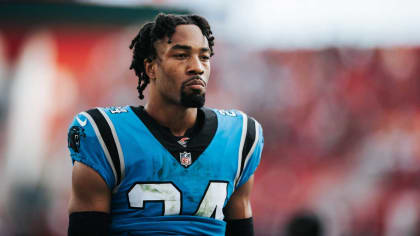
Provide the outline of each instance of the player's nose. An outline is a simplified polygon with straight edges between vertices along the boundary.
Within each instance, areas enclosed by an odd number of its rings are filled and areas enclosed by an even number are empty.
[[[190,75],[201,75],[203,74],[205,69],[203,64],[198,56],[194,56],[190,58],[188,67],[187,72]]]

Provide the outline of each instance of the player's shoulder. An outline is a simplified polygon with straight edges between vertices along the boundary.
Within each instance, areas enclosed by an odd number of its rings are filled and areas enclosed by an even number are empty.
[[[95,117],[99,115],[106,116],[112,115],[115,114],[123,114],[132,112],[133,111],[129,108],[131,107],[127,105],[128,106],[116,106],[100,107],[96,107],[88,109],[84,111],[78,113],[75,117],[75,118],[80,116],[91,117]]]
[[[127,114],[131,112],[130,106],[111,106],[107,107],[97,107],[88,109],[80,112],[75,115],[71,124],[70,127],[75,126],[77,126],[85,128],[93,126],[98,125],[98,123],[102,123],[112,118],[113,115],[118,114]]]
[[[131,107],[127,105],[125,106],[113,106],[97,108],[103,111],[107,114],[113,115],[114,114],[127,114],[133,111],[129,108]]]
[[[223,130],[230,130],[235,127],[241,130],[246,130],[246,135],[254,137],[258,133],[262,136],[262,127],[260,123],[256,119],[242,111],[237,109],[219,109],[211,108],[213,112],[217,115],[218,119],[219,127]]]
[[[241,120],[244,115],[246,114],[242,112],[242,111],[234,109],[224,109],[210,108],[206,108],[212,110],[218,117],[233,120]]]
[[[219,118],[232,121],[235,122],[244,122],[245,119],[247,121],[252,120],[253,122],[257,122],[259,124],[257,120],[253,117],[240,110],[236,109],[223,109],[209,108],[215,112]]]

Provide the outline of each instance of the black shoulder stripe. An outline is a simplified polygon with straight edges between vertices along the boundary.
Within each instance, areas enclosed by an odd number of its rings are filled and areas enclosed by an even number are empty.
[[[97,108],[89,110],[86,112],[92,117],[95,122],[97,126],[101,136],[107,148],[113,163],[117,176],[117,181],[116,186],[120,184],[121,180],[121,167],[119,158],[118,151],[113,135],[110,127],[105,118]]]
[[[256,131],[255,120],[252,118],[248,116],[247,117],[247,131],[246,135],[242,152],[241,165],[240,175],[238,176],[241,176],[243,171],[245,167],[245,164],[246,158],[250,151],[255,141],[256,135]]]

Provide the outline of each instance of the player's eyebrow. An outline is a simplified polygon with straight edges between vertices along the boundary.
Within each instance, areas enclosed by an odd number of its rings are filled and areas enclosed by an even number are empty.
[[[210,52],[210,48],[202,48],[201,47],[200,52]]]
[[[192,47],[187,45],[183,45],[178,44],[174,45],[172,48],[171,46],[171,50],[182,50],[191,51],[192,49]],[[210,52],[210,49],[205,47],[204,48],[200,48],[200,52]]]
[[[190,46],[177,44],[175,45],[170,49],[173,50],[192,50],[192,47]]]

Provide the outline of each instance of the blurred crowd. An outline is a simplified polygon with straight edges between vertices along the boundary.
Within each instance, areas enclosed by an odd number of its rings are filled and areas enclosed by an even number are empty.
[[[247,71],[254,64],[263,64],[253,73],[246,72],[238,76],[248,83],[258,79],[263,86],[256,89],[251,96],[255,101],[248,111],[261,121],[265,128],[266,146],[263,163],[257,174],[254,209],[259,218],[261,232],[269,232],[276,236],[282,233],[291,217],[299,217],[302,212],[309,211],[317,215],[324,226],[324,235],[420,235],[420,197],[419,193],[420,161],[420,109],[420,50],[416,48],[395,47],[383,49],[331,48],[320,50],[308,50],[285,52],[269,50],[248,56]]]
[[[252,199],[256,235],[308,235],[304,230],[312,230],[312,235],[340,236],[355,235],[379,236],[420,235],[420,194],[419,189],[420,167],[420,87],[420,49],[416,47],[364,48],[331,48],[307,50],[279,51],[275,49],[251,50],[216,38],[215,55],[212,60],[212,74],[208,89],[207,106],[228,109],[240,109],[256,118],[264,127],[265,145],[262,161],[257,171]],[[71,163],[67,148],[67,128],[74,115],[81,111],[97,106],[145,104],[137,98],[137,82],[133,71],[129,70],[132,52],[127,48],[139,27],[81,29],[57,28],[28,31],[0,31],[0,127],[3,132],[0,136],[0,175],[5,182],[0,193],[0,235],[66,235],[67,217],[66,210],[71,181]]]

